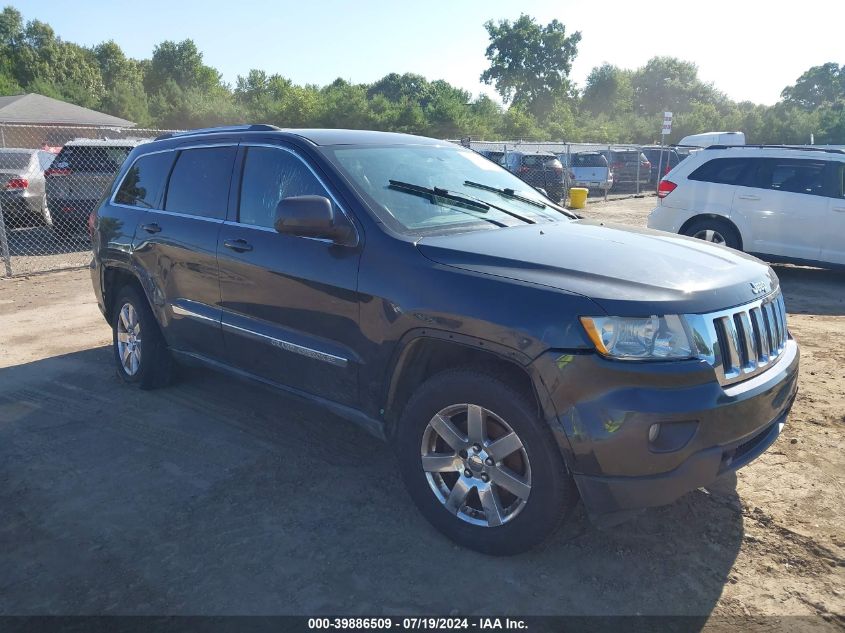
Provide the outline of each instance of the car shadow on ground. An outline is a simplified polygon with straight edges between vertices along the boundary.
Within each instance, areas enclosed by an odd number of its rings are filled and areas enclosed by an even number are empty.
[[[840,316],[845,315],[845,271],[788,265],[772,264],[773,268],[778,276],[783,292],[788,313],[834,316]]]
[[[718,601],[740,548],[744,528],[733,476],[706,492],[695,491],[670,506],[649,511],[615,528],[600,530],[589,524],[580,506],[556,536],[540,550],[508,558],[494,558],[457,547],[430,527],[414,508],[401,483],[390,447],[308,403],[202,370],[185,370],[176,386],[146,393],[125,385],[114,374],[110,347],[103,347],[0,370],[0,506],[6,515],[0,526],[0,614],[120,613],[125,614],[481,614],[680,614],[697,616],[690,628],[702,626]]]

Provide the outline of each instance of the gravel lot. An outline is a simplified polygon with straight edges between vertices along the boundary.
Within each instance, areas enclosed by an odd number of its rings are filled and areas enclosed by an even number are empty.
[[[354,427],[300,401],[202,371],[186,371],[178,385],[154,392],[138,392],[119,383],[112,368],[109,330],[95,306],[87,269],[0,281],[0,614],[401,614],[678,614],[722,617],[742,629],[773,630],[777,621],[768,616],[810,615],[803,625],[820,630],[845,629],[845,275],[816,269],[779,266],[792,331],[802,346],[800,392],[785,432],[764,456],[735,475],[611,530],[596,530],[580,512],[543,550],[507,559],[490,558],[455,547],[426,524],[404,493],[389,449]],[[642,226],[655,197],[589,204],[585,216]]]

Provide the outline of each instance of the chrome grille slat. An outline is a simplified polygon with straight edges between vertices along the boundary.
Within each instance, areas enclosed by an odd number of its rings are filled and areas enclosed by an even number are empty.
[[[743,371],[751,371],[757,367],[759,361],[758,354],[749,312],[741,312],[735,315],[734,319],[739,321],[738,329],[742,335],[742,342],[745,354],[744,353]]]
[[[684,316],[694,335],[699,356],[714,368],[721,385],[729,385],[747,379],[764,371],[782,355],[788,339],[788,332],[785,305],[781,292],[777,290],[769,296],[735,308],[714,313]]]
[[[770,347],[768,337],[765,328],[762,311],[760,307],[755,307],[750,310],[753,325],[758,344],[758,362],[764,364],[768,362],[770,351]]]
[[[726,348],[723,352],[723,362],[725,365],[724,372],[726,376],[731,376],[739,373],[741,366],[739,352],[739,340],[735,325],[732,317],[728,316],[718,318],[719,326],[724,336],[724,343]]]
[[[782,295],[778,295],[777,302],[778,308],[777,313],[780,324],[781,337],[780,342],[782,348],[785,344],[787,339],[786,316],[785,303]]]

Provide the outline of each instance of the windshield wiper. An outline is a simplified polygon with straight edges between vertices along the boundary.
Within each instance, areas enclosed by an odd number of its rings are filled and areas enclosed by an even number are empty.
[[[533,224],[537,222],[518,213],[509,210],[493,204],[484,202],[476,198],[458,195],[445,189],[434,187],[430,188],[401,181],[391,180],[389,186],[394,189],[427,198],[434,204],[437,197],[455,202],[481,212],[486,213],[491,207],[499,211],[526,223]]]
[[[434,205],[436,197],[449,201],[454,202],[457,210],[472,217],[483,220],[502,228],[506,227],[507,225],[495,219],[483,216],[476,215],[460,207],[466,207],[480,213],[485,213],[489,210],[490,206],[472,199],[450,194],[448,191],[437,188],[429,188],[400,181],[390,180],[389,183],[390,188],[429,199]]]
[[[389,184],[390,188],[427,198],[434,204],[436,203],[436,198],[440,198],[458,203],[478,211],[487,212],[491,206],[474,199],[453,194],[446,190],[435,187],[430,188],[414,184],[390,179]]]
[[[464,185],[496,193],[510,199],[512,199],[529,204],[542,209],[545,209],[547,205],[539,201],[528,198],[515,193],[514,189],[506,188],[499,188],[468,180],[464,181]]]

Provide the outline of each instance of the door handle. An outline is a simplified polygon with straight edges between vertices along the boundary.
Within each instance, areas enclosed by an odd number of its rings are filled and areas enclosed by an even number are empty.
[[[833,207],[833,210],[837,212],[845,212],[845,206],[841,206],[843,207]]]
[[[743,195],[738,195],[738,198],[744,200],[751,200],[753,201],[760,200],[760,196],[751,194],[745,194]]]
[[[155,223],[150,223],[146,224],[142,224],[141,227],[143,230],[151,234],[154,234],[159,232],[162,230],[159,224]]]
[[[242,239],[228,239],[223,242],[225,247],[238,252],[247,252],[253,249],[252,245]]]

